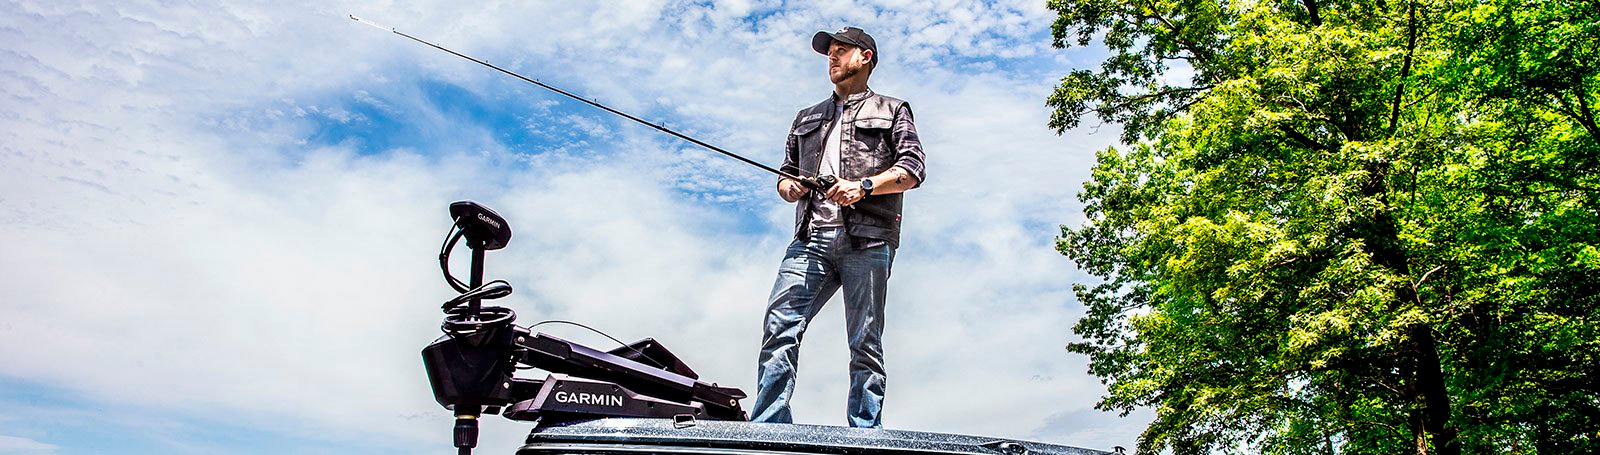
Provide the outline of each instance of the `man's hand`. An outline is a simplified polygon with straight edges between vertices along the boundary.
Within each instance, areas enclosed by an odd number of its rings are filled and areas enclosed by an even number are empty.
[[[854,181],[840,180],[826,192],[826,197],[842,206],[851,206],[862,199],[866,196],[865,192],[861,187],[859,181]]]
[[[787,202],[795,202],[807,194],[810,191],[798,181],[789,178],[785,178],[780,180],[777,187],[779,195]]]

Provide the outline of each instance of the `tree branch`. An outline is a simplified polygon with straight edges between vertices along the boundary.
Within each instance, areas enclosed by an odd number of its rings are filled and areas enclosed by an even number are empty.
[[[1282,132],[1289,138],[1305,146],[1315,149],[1329,152],[1334,151],[1333,147],[1321,143],[1286,125],[1279,125],[1278,130]]]
[[[1397,127],[1402,104],[1405,81],[1410,71],[1417,38],[1416,23],[1416,7],[1414,3],[1408,3],[1408,43],[1395,93],[1388,129],[1392,135]]]
[[[1156,92],[1148,93],[1136,96],[1122,97],[1122,102],[1116,103],[1111,105],[1112,109],[1121,110],[1131,107],[1136,104],[1168,97],[1176,94],[1198,92],[1208,90],[1213,87],[1209,85],[1193,87],[1172,87]]]
[[[1188,40],[1183,38],[1183,29],[1181,24],[1177,24],[1158,14],[1153,1],[1146,1],[1144,8],[1150,13],[1146,15],[1138,15],[1134,13],[1138,18],[1155,20],[1165,26],[1172,35],[1175,42],[1176,42],[1204,65],[1209,63],[1211,59],[1211,52],[1203,52],[1201,47]]]
[[[1323,24],[1319,14],[1319,8],[1315,0],[1304,0],[1303,2],[1305,6],[1312,25],[1320,27]]]
[[[1579,115],[1575,119],[1596,141],[1600,141],[1600,126],[1597,126],[1593,113],[1587,99],[1587,93],[1580,78],[1575,88],[1575,97],[1578,101]]]
[[[1415,297],[1415,302],[1420,306],[1422,305],[1419,289],[1422,283],[1432,274],[1446,266],[1442,264],[1429,270],[1423,274],[1421,278],[1416,281],[1412,284],[1413,297]]]

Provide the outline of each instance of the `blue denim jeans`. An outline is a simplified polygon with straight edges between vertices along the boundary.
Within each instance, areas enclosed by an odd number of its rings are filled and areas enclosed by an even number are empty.
[[[757,422],[792,423],[790,400],[794,391],[800,343],[807,325],[837,290],[843,288],[847,334],[851,357],[849,372],[851,382],[847,402],[847,420],[852,427],[881,428],[881,413],[886,383],[882,342],[887,282],[895,253],[893,247],[886,244],[857,250],[842,228],[813,229],[809,239],[791,243],[780,266],[765,316],[763,345],[760,353],[757,390],[751,420]]]

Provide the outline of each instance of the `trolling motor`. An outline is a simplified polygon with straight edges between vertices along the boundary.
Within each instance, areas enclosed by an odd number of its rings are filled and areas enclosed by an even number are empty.
[[[510,225],[493,210],[471,201],[458,201],[449,205],[454,224],[439,256],[440,265],[447,282],[461,294],[444,303],[443,335],[422,350],[424,365],[437,402],[456,413],[453,442],[460,455],[470,454],[478,440],[478,421],[483,414],[501,414],[508,419],[541,422],[558,422],[609,417],[656,417],[683,420],[748,420],[738,401],[747,395],[740,389],[699,381],[696,373],[657,341],[647,338],[606,352],[514,325],[515,313],[508,308],[482,305],[480,301],[502,298],[513,293],[510,284],[500,279],[483,283],[485,252],[506,247],[511,237]],[[448,263],[452,249],[463,237],[472,251],[470,282],[463,283],[451,274]],[[516,370],[525,367],[548,371],[545,380],[516,378]]]

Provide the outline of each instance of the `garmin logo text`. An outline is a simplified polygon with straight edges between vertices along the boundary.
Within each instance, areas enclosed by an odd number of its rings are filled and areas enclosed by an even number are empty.
[[[571,393],[563,391],[557,391],[554,396],[557,402],[587,405],[597,405],[621,407],[623,404],[623,398],[617,395],[601,394],[594,394],[582,392],[577,392]]]
[[[496,229],[501,229],[501,224],[488,217],[484,213],[480,213],[476,215],[478,219],[490,225]]]

